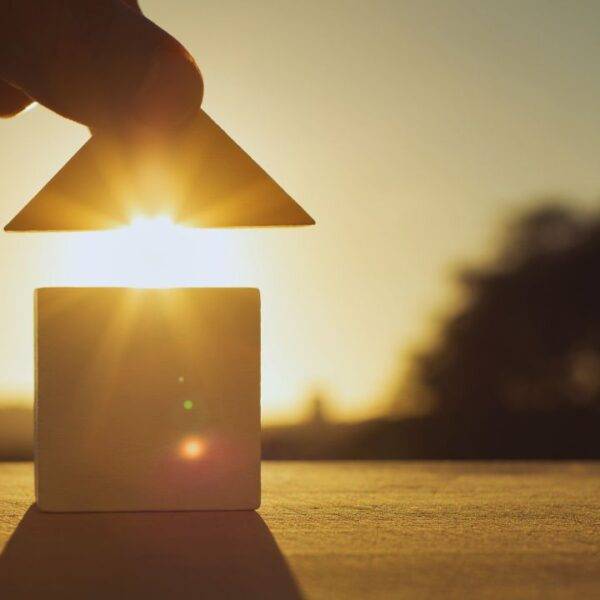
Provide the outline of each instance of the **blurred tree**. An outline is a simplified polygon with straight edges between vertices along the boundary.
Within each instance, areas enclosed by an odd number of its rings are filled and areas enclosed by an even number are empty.
[[[307,413],[306,423],[315,426],[321,426],[324,424],[329,422],[328,411],[329,403],[328,396],[321,390],[314,390],[307,402],[308,414]]]
[[[436,345],[414,358],[408,382],[401,394],[413,394],[438,413],[491,412],[521,410],[559,410],[578,407],[600,408],[600,215],[586,216],[553,200],[520,217],[508,227],[496,260],[490,267],[464,270],[458,279],[465,289],[467,301],[461,309],[444,323]]]

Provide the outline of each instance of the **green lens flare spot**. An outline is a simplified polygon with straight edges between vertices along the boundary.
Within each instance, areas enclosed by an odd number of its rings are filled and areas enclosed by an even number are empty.
[[[183,403],[183,408],[188,411],[193,409],[194,404],[193,401],[189,400],[185,400]]]

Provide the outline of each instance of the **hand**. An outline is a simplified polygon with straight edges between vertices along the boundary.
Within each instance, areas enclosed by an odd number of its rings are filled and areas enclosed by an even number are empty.
[[[13,116],[35,101],[66,117],[95,129],[136,126],[166,127],[176,126],[198,110],[202,101],[203,84],[200,72],[189,54],[176,40],[142,15],[135,0],[0,0],[0,116]]]

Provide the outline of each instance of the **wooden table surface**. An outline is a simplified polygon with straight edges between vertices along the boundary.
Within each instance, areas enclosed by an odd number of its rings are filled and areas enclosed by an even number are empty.
[[[33,471],[30,463],[0,463],[0,598],[26,598],[324,598],[600,598],[600,463],[450,462],[264,463],[263,468],[263,505],[259,512],[209,513],[42,514],[33,507]]]

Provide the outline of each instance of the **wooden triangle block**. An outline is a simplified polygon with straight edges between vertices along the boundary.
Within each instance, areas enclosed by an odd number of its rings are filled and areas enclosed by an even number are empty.
[[[184,130],[165,138],[150,135],[125,141],[101,135],[94,135],[22,210],[5,227],[5,231],[78,231],[111,229],[128,225],[135,216],[167,215],[176,223],[184,226],[209,228],[312,225],[316,222],[240,147],[204,112],[200,111]]]

